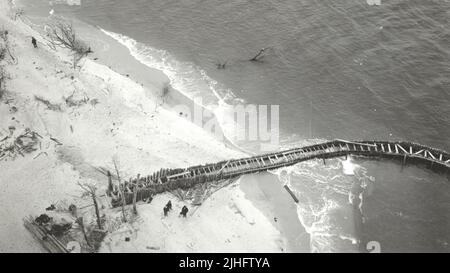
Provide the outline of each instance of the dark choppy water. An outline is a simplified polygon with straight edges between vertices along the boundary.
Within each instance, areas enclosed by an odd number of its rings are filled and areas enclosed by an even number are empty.
[[[230,104],[240,101],[256,104],[280,104],[280,119],[281,139],[284,145],[297,145],[309,138],[322,139],[342,138],[351,139],[399,139],[418,142],[439,148],[450,150],[450,1],[408,0],[381,1],[381,6],[370,6],[363,0],[332,1],[328,0],[251,1],[187,0],[180,1],[152,0],[121,1],[117,0],[82,0],[82,6],[53,5],[56,13],[72,16],[102,28],[130,48],[135,57],[151,66],[164,70],[176,88],[187,94],[201,96],[207,104],[216,104],[219,97]],[[412,168],[402,169],[393,163],[363,162],[363,173],[359,179],[342,175],[339,160],[324,167],[316,162],[296,166],[291,174],[291,184],[305,200],[299,210],[300,218],[311,234],[315,234],[312,247],[321,251],[352,251],[356,247],[349,242],[361,239],[362,245],[371,240],[379,241],[384,251],[450,251],[449,186],[447,177],[437,176],[424,169]],[[357,190],[359,184],[366,196],[362,208],[364,222],[355,208],[348,203],[350,192]],[[262,63],[246,62],[263,47],[269,47]],[[27,4],[45,10],[47,1],[26,0]],[[224,61],[228,64],[226,70],[218,70],[215,63]]]
[[[69,13],[107,30],[126,35],[153,48],[164,50],[170,54],[159,65],[176,71],[186,79],[177,86],[185,91],[211,93],[209,81],[217,80],[214,89],[222,95],[231,93],[249,103],[280,105],[280,123],[284,141],[291,141],[294,134],[299,138],[405,139],[449,150],[450,98],[450,1],[408,0],[385,1],[379,6],[369,6],[365,0],[335,1],[331,0],[253,1],[187,0],[183,1],[149,0],[126,1],[112,0],[83,0],[81,6],[57,5],[53,7],[59,13]],[[245,62],[263,47],[271,47],[262,64]],[[228,62],[228,69],[218,70],[215,65],[218,60]],[[163,54],[139,48],[141,54]],[[308,126],[312,119],[312,131]]]

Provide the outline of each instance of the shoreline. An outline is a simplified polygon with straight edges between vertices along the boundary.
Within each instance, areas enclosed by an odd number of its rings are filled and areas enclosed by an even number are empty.
[[[57,199],[77,200],[77,182],[97,183],[101,188],[105,187],[104,176],[95,171],[95,167],[113,168],[112,159],[117,160],[123,177],[133,176],[138,173],[147,174],[162,168],[175,168],[232,158],[241,157],[243,153],[229,148],[199,127],[164,108],[154,109],[154,102],[146,89],[132,77],[127,77],[89,58],[82,61],[82,68],[78,71],[71,70],[69,57],[64,50],[51,51],[45,48],[45,43],[33,29],[20,20],[14,21],[8,19],[5,11],[0,13],[0,22],[10,31],[15,53],[20,59],[19,64],[9,68],[13,77],[8,84],[9,104],[0,103],[1,123],[6,125],[14,123],[17,128],[32,128],[43,135],[45,142],[45,161],[35,155],[0,163],[9,171],[0,175],[2,185],[6,190],[0,194],[4,203],[1,218],[10,220],[0,226],[0,252],[39,251],[28,246],[36,244],[20,223],[25,215],[42,213],[43,209]],[[205,203],[213,203],[209,206],[201,206],[195,213],[200,216],[187,220],[193,228],[189,231],[200,240],[196,247],[190,246],[186,251],[214,251],[213,246],[232,251],[280,251],[280,245],[285,245],[277,228],[242,194],[237,182],[231,185],[213,194]],[[167,232],[168,226],[154,223],[161,213],[160,207],[149,205],[138,206],[145,223],[134,223],[133,228],[126,224],[123,228],[160,230],[166,240],[175,240],[171,247],[165,247],[165,242],[158,242],[162,252],[184,248],[179,244],[192,244],[179,237],[184,235]],[[220,235],[208,228],[210,224],[207,218],[223,214],[229,212],[230,231]],[[88,104],[77,107],[71,107],[63,104],[63,100],[72,94],[94,100],[97,104]],[[61,111],[52,111],[33,101],[33,96],[39,96],[61,105]],[[120,251],[125,245],[116,232],[112,232],[110,237],[114,245],[112,252]],[[186,224],[176,218],[167,220],[172,228],[183,230]],[[244,206],[241,210],[250,212],[244,218],[233,212],[238,203]],[[39,44],[39,49],[32,49],[28,36],[37,37]],[[18,206],[14,197],[31,196],[36,197],[24,201]],[[175,207],[189,205],[186,201],[172,200]],[[161,82],[157,71],[153,71],[156,76],[150,80],[156,85]],[[16,238],[24,235],[24,240],[7,243],[6,238]],[[62,148],[51,142],[49,138],[54,138],[63,143]],[[248,240],[236,239],[231,243],[222,236],[244,238]],[[165,202],[171,194],[158,196],[160,202]],[[257,225],[247,218],[257,214]],[[11,113],[11,104],[17,105],[18,112]],[[152,252],[142,245],[140,251]],[[8,1],[2,0],[0,4],[6,7]],[[111,217],[115,215],[115,211],[108,211]],[[152,84],[150,91],[158,89]],[[33,188],[27,185],[33,180]],[[123,47],[120,54],[126,54]],[[202,242],[202,237],[210,238]],[[212,237],[217,240],[209,242]]]
[[[198,103],[197,99],[193,98],[181,91],[173,87],[167,74],[158,68],[154,68],[146,64],[134,56],[129,48],[121,42],[110,35],[108,30],[103,29],[99,26],[95,26],[74,17],[68,19],[73,25],[80,37],[91,46],[94,52],[85,58],[103,65],[125,77],[129,78],[143,87],[147,96],[159,104],[157,107],[161,107],[172,112],[177,116],[181,116],[191,123],[203,129],[195,121],[195,117],[181,115],[177,110],[181,108],[187,112],[193,114],[201,112],[203,125],[212,123],[217,125],[212,132],[205,130],[209,134],[213,136],[230,148],[238,151],[242,153],[250,155],[255,153],[244,148],[235,143],[226,133],[215,111],[204,105]],[[30,21],[36,20],[41,24],[54,15],[46,16],[36,15],[31,16],[25,15]],[[169,91],[164,99],[164,103],[158,103],[162,100],[159,96],[162,90],[165,86],[169,86]],[[21,7],[27,7],[19,0],[15,0],[16,4]],[[236,128],[233,125],[231,132],[234,136]],[[215,107],[219,108],[222,106],[216,105]],[[225,117],[227,123],[230,121]],[[115,55],[115,59],[110,57]],[[81,60],[81,65],[85,61]],[[61,15],[56,14],[57,17]]]

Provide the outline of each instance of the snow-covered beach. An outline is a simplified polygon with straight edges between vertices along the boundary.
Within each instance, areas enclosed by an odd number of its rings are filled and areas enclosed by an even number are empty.
[[[0,161],[0,252],[39,252],[43,250],[22,225],[22,218],[29,215],[39,215],[50,204],[63,200],[77,199],[81,193],[77,183],[92,183],[101,188],[105,188],[108,179],[94,168],[114,169],[113,160],[117,162],[123,177],[127,178],[139,174],[149,174],[161,168],[177,168],[243,156],[242,152],[232,149],[192,123],[163,107],[155,107],[159,104],[157,94],[168,80],[161,71],[150,69],[127,57],[127,48],[117,43],[105,43],[100,39],[98,44],[93,44],[94,55],[82,60],[80,69],[72,69],[70,55],[67,51],[50,49],[41,35],[21,19],[13,20],[8,0],[0,0],[0,28],[7,31],[17,63],[4,65],[11,79],[7,82],[5,95],[0,102],[0,138],[20,133],[28,128],[42,136],[40,147],[33,153]],[[271,252],[302,251],[290,246],[286,236],[292,236],[292,231],[280,227],[280,223],[274,220],[282,206],[287,205],[284,218],[292,217],[297,224],[296,209],[287,193],[282,191],[282,185],[269,185],[256,181],[252,182],[255,192],[264,191],[266,198],[251,193],[247,185],[240,185],[239,180],[216,192],[199,207],[194,207],[168,193],[156,196],[152,203],[139,205],[139,218],[134,222],[124,224],[106,237],[100,252],[215,252],[219,251],[240,252]],[[165,219],[162,214],[162,208],[169,199],[174,205],[174,212]],[[178,217],[178,211],[185,204],[191,208],[190,216],[185,219]],[[59,105],[56,111],[34,98],[41,97],[53,105]],[[68,98],[85,102],[75,106],[67,103]],[[33,48],[30,37],[36,37],[39,47]],[[171,99],[183,103],[182,95],[174,95]],[[106,204],[101,213],[114,214]],[[125,241],[123,237],[130,237],[132,241]],[[14,128],[12,134],[7,128]]]

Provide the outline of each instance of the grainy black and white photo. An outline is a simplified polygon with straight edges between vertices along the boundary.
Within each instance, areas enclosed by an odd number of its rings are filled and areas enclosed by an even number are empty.
[[[214,270],[219,268],[269,268],[274,264],[270,257],[241,257],[199,260],[187,254],[213,253],[450,253],[450,38],[450,0],[35,0],[0,0],[0,253],[186,253],[173,264],[179,268]]]

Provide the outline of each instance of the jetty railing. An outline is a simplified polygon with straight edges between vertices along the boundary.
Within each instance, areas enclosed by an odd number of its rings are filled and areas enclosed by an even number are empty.
[[[143,200],[156,194],[181,188],[186,189],[200,183],[228,179],[247,174],[271,170],[296,164],[305,161],[315,159],[324,159],[352,155],[376,158],[390,158],[402,160],[402,164],[429,163],[433,170],[443,170],[448,172],[450,168],[450,154],[445,151],[410,142],[374,141],[350,141],[335,139],[335,140],[323,143],[250,157],[225,161],[209,164],[176,169],[163,169],[148,176],[132,179],[120,186],[115,185],[111,194],[113,207],[121,206],[122,202],[121,191],[124,186],[126,204],[132,204],[134,190],[136,190],[136,201]]]

